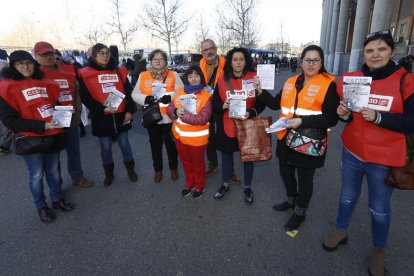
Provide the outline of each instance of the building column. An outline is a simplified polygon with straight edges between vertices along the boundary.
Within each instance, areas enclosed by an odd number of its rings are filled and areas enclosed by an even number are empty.
[[[355,26],[353,36],[351,53],[350,58],[349,71],[357,71],[359,68],[359,61],[362,56],[363,48],[363,44],[365,37],[367,33],[370,16],[370,10],[371,0],[358,0],[357,4],[355,22]]]
[[[322,46],[324,53],[324,61],[327,61],[328,59],[329,48],[330,34],[332,20],[333,6],[333,0],[328,0],[328,14],[326,22],[327,23],[325,27],[325,39],[323,47]]]
[[[349,15],[350,1],[352,0],[341,0],[339,17],[338,30],[337,38],[336,43],[335,55],[334,64],[332,72],[333,75],[338,75],[339,71],[339,66],[341,63],[342,56],[345,52],[346,41],[348,24],[349,20]]]
[[[323,0],[322,5],[322,11],[323,9],[322,18],[320,32],[320,38],[319,42],[321,47],[323,47],[325,39],[325,37],[324,28],[326,24],[327,12],[327,6],[328,0]]]
[[[335,48],[337,37],[338,27],[339,7],[339,0],[334,0],[331,29],[329,45],[329,49],[327,67],[327,71],[331,73],[333,69],[335,53]]]
[[[375,0],[375,2],[373,12],[371,28],[370,33],[379,31],[387,29],[389,29],[390,26],[394,1],[386,0]]]

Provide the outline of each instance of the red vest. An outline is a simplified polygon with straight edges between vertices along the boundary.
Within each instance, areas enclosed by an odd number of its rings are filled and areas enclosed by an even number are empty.
[[[59,85],[60,89],[60,93],[59,100],[60,105],[68,106],[70,105],[74,107],[75,103],[74,102],[75,98],[76,84],[76,77],[75,72],[71,73],[70,71],[65,71],[60,68],[57,70],[51,70],[41,67],[40,66],[41,71],[45,74],[45,78],[55,81]]]
[[[404,166],[406,161],[406,143],[404,133],[398,132],[377,126],[378,125],[368,122],[363,119],[360,113],[356,112],[352,112],[353,120],[346,124],[342,134],[342,138],[344,146],[353,153],[365,161],[379,164],[387,166]],[[369,103],[368,107],[381,112],[403,113],[403,100],[407,99],[414,92],[412,88],[414,83],[412,77],[407,76],[406,81],[411,81],[411,89],[405,90],[402,99],[400,91],[400,79],[405,69],[401,69],[384,79],[372,81]],[[338,94],[342,99],[343,95],[343,76],[341,76],[337,88]],[[363,76],[362,72],[361,71],[344,74],[344,76]]]
[[[193,146],[202,146],[208,144],[209,130],[209,123],[202,125],[194,125],[186,124],[179,119],[174,121],[174,123],[172,127],[172,131],[175,138],[180,140],[183,144]],[[196,112],[199,113],[205,106],[209,100],[211,96],[204,88],[202,91],[196,94]],[[177,92],[174,97],[174,106],[181,109],[182,105],[180,98],[181,95],[186,95],[184,88],[180,88]]]
[[[60,92],[59,86],[55,83],[51,81],[31,80],[20,80],[20,81],[5,79],[0,82],[0,96],[19,113],[20,118],[27,119],[38,120],[46,122],[50,122],[53,114],[53,109],[58,99]],[[59,128],[60,129],[48,130],[40,134],[24,131],[20,132],[25,135],[34,136],[43,136],[54,135],[63,132],[63,129]]]
[[[123,85],[126,81],[127,73],[127,69],[123,67],[118,68],[120,74],[123,80],[120,80],[116,70],[107,70],[99,71],[87,65],[87,67],[83,68],[78,71],[80,78],[82,79],[86,86],[93,99],[103,104],[108,97],[110,91],[110,87],[115,86],[118,91],[124,94],[124,87]],[[124,99],[118,109],[118,113],[125,112],[125,99]]]
[[[229,118],[229,110],[225,110],[223,117],[223,123],[225,132],[227,136],[232,138],[236,137],[236,131],[235,122],[233,118]],[[218,84],[219,91],[222,102],[225,102],[229,95],[230,90],[225,79],[223,74],[219,79]],[[243,85],[242,84],[242,80],[253,80],[254,76],[256,76],[256,72],[249,72],[242,78],[238,79],[230,78],[230,82],[234,90],[242,90]],[[252,108],[255,104],[256,100],[255,90],[253,88],[248,94],[246,105],[246,109]]]

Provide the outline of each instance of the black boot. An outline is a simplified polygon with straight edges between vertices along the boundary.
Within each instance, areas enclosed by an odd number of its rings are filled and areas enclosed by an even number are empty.
[[[136,182],[138,179],[138,177],[134,169],[135,163],[133,159],[132,161],[124,162],[124,164],[127,170],[128,176],[131,182]]]
[[[105,174],[104,185],[106,187],[110,186],[112,184],[114,177],[114,163],[112,163],[108,165],[104,165]]]

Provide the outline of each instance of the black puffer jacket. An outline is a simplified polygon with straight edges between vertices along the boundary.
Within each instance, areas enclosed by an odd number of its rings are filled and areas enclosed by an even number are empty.
[[[105,106],[91,97],[90,92],[83,81],[79,78],[79,90],[83,104],[91,111],[92,131],[92,135],[100,137],[111,136],[131,129],[131,123],[124,124],[125,113],[127,112],[134,113],[134,104],[131,97],[132,87],[127,79],[124,84],[125,102],[126,100],[125,112],[121,112],[113,114],[105,114],[104,112]],[[115,64],[111,58],[107,68],[104,68],[98,65],[90,58],[87,65],[98,71],[111,70],[116,70]]]

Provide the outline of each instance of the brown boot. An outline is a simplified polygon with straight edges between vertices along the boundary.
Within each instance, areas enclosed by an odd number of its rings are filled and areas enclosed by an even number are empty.
[[[125,168],[126,166],[128,176],[131,182],[136,182],[138,179],[138,177],[134,169],[135,165],[135,163],[133,159],[132,161],[126,162],[124,162]]]
[[[369,275],[376,276],[381,276],[385,275],[385,249],[383,248],[374,248],[371,250],[371,254],[369,260],[369,269],[368,271]]]
[[[339,245],[343,245],[347,244],[348,239],[348,235],[347,232],[342,231],[338,230],[335,230],[329,237],[324,240],[323,245],[323,249],[327,250],[328,251],[333,251],[337,249]]]
[[[159,183],[162,179],[162,171],[155,171],[154,177],[154,181],[155,183]]]
[[[171,178],[174,182],[175,181],[179,178],[178,171],[176,169],[172,169],[171,172]]]
[[[104,185],[106,187],[110,186],[112,184],[114,177],[114,163],[108,165],[104,165],[105,174]]]

